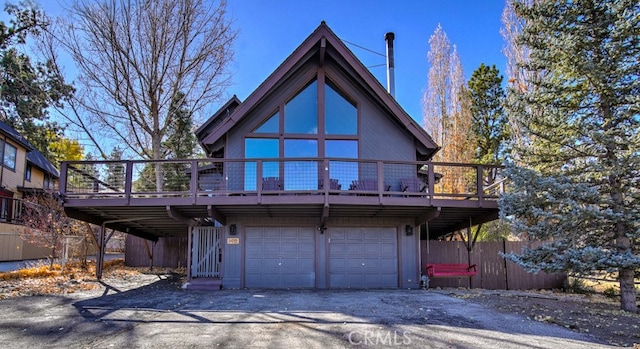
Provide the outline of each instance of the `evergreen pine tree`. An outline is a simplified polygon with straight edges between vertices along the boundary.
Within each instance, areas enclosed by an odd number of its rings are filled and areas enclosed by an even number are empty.
[[[511,222],[518,233],[548,242],[542,247],[506,256],[530,270],[589,272],[603,270],[617,272],[621,294],[621,309],[637,313],[634,279],[640,264],[640,141],[640,4],[635,0],[590,0],[562,1],[535,1],[530,7],[516,1],[514,10],[526,24],[518,42],[530,48],[529,62],[524,63],[524,68],[535,73],[529,83],[533,88],[522,91],[510,90],[514,103],[509,106],[510,117],[516,119],[528,135],[526,142],[516,148],[513,154],[514,163],[507,172],[512,184],[510,192],[501,199],[501,216]]]

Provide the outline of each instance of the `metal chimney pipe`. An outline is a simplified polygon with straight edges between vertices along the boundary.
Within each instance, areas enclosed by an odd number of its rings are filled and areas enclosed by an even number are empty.
[[[395,36],[393,32],[389,32],[385,34],[386,48],[387,73],[387,90],[390,95],[395,98],[395,76],[394,69],[395,65],[394,60],[394,56],[393,43]]]

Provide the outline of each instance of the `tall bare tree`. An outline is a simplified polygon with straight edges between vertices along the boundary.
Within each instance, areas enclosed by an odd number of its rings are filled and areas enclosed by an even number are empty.
[[[433,158],[437,161],[456,162],[471,162],[474,157],[472,143],[470,103],[461,62],[455,45],[452,46],[446,34],[439,24],[429,41],[430,47],[427,57],[430,64],[428,78],[428,86],[423,96],[423,125],[441,147],[441,151]],[[469,169],[462,167],[447,167],[438,169],[443,175],[443,180],[439,183],[445,193],[463,193],[471,186],[469,179],[472,177],[463,172]]]
[[[198,122],[210,104],[220,99],[230,82],[229,66],[233,56],[232,45],[236,35],[226,15],[226,1],[182,0],[158,0],[154,1],[136,0],[73,0],[64,29],[56,37],[63,48],[71,55],[78,71],[77,82],[78,92],[74,112],[66,114],[70,122],[80,130],[86,133],[98,149],[109,149],[116,142],[127,147],[125,152],[146,159],[159,159],[163,157],[162,144],[166,139],[172,123],[171,108],[177,97],[184,98],[181,103]],[[161,189],[161,178],[158,174],[157,185]],[[105,139],[112,144],[104,144]]]
[[[428,77],[428,86],[423,96],[423,126],[443,149],[436,156],[436,160],[456,162],[467,162],[473,160],[473,151],[468,148],[471,124],[470,106],[461,62],[455,45],[452,46],[446,34],[439,24],[429,40],[430,48],[427,56],[430,66]]]
[[[446,34],[439,23],[429,41],[430,48],[427,55],[428,62],[431,65],[428,74],[428,86],[423,96],[423,125],[425,128],[442,148],[446,150],[446,141],[447,137],[446,132],[449,128],[450,116],[449,110],[450,90],[450,56],[451,44]]]

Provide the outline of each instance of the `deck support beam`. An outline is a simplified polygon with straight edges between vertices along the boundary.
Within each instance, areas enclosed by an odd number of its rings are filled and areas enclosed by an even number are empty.
[[[167,213],[169,217],[177,221],[185,224],[189,226],[195,225],[196,221],[193,219],[184,215],[178,211],[173,207],[167,204],[166,209]]]
[[[226,216],[223,214],[213,206],[211,205],[207,205],[207,213],[209,217],[213,217],[216,221],[220,222],[223,226],[226,225]]]
[[[427,223],[432,220],[438,217],[439,217],[441,211],[441,207],[430,208],[425,214],[416,218],[415,223],[416,226],[419,226],[424,223]]]

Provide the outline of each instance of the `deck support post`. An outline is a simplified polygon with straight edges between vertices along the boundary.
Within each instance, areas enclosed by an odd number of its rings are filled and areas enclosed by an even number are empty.
[[[96,264],[96,276],[97,280],[101,280],[103,272],[103,266],[105,247],[106,243],[105,242],[105,223],[103,223],[100,228],[99,237],[99,249]]]

